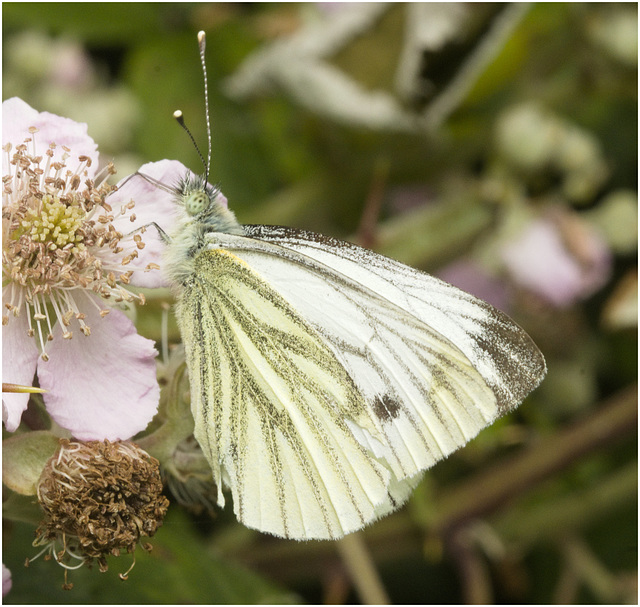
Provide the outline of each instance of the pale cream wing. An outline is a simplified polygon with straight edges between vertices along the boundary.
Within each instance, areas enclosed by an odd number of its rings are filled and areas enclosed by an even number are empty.
[[[389,495],[388,486],[397,483],[392,472],[378,462],[353,435],[351,423],[364,430],[374,441],[378,430],[369,418],[366,400],[333,351],[317,331],[302,318],[290,304],[244,262],[227,251],[213,249],[195,257],[195,272],[183,287],[178,303],[177,315],[186,350],[190,376],[195,435],[211,465],[219,491],[218,503],[223,506],[222,483],[231,488],[236,516],[244,525],[281,536],[299,539],[336,538],[360,528],[397,505]]]
[[[245,227],[250,237],[211,234],[212,245],[229,249],[243,259],[311,325],[323,336],[366,400],[370,417],[378,428],[378,436],[354,420],[346,420],[357,440],[388,466],[399,480],[410,484],[417,474],[463,445],[497,417],[515,407],[540,382],[546,371],[543,357],[529,336],[504,314],[481,301],[433,277],[356,246],[308,232],[264,226]],[[402,501],[406,486],[397,482],[390,490],[396,501]]]

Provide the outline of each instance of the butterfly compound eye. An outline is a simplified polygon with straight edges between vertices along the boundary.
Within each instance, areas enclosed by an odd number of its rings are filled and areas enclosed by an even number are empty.
[[[206,209],[210,202],[209,196],[203,191],[194,191],[185,199],[185,207],[188,214],[192,216],[197,215]]]

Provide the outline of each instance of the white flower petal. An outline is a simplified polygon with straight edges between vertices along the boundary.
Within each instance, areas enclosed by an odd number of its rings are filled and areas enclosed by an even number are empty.
[[[3,102],[2,107],[2,144],[11,143],[14,147],[23,143],[25,138],[30,137],[29,128],[36,127],[39,131],[33,135],[36,145],[36,151],[38,155],[44,155],[49,146],[53,142],[57,145],[53,159],[61,162],[64,152],[62,146],[68,147],[71,151],[66,163],[68,169],[74,171],[80,164],[79,157],[84,155],[90,157],[93,165],[87,169],[88,177],[93,178],[98,166],[98,146],[88,134],[87,124],[76,122],[70,119],[46,112],[39,112],[17,97],[13,97]],[[3,176],[9,173],[6,154],[3,154]],[[46,156],[43,160],[43,166],[46,160]]]
[[[103,319],[95,312],[87,315],[85,321],[91,329],[91,336],[82,335],[74,319],[70,328],[73,332],[73,339],[62,339],[60,326],[54,327],[54,339],[47,346],[48,362],[39,361],[38,372],[41,387],[48,391],[44,396],[46,407],[53,419],[80,440],[124,440],[144,429],[155,414],[159,399],[155,360],[157,354],[152,341],[138,335],[132,322],[119,310],[113,309]]]
[[[8,324],[2,326],[2,365],[3,381],[10,383],[28,386],[32,386],[39,352],[35,340],[27,336],[28,324],[26,316],[22,314],[17,317],[11,317]],[[30,394],[16,393],[3,393],[3,421],[7,430],[13,432],[19,426],[22,414],[27,407]]]

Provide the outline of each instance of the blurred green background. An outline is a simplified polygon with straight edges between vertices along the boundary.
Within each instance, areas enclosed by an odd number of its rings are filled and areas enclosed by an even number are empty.
[[[361,533],[388,599],[395,603],[522,602],[637,603],[637,5],[541,4],[514,10],[502,4],[455,5],[447,15],[450,37],[428,48],[410,33],[435,28],[436,16],[418,17],[416,5],[382,5],[375,16],[350,13],[356,9],[339,3],[3,3],[3,99],[18,95],[33,107],[87,123],[105,161],[113,159],[121,177],[148,161],[178,159],[198,173],[202,166],[190,141],[171,117],[180,108],[201,148],[206,148],[203,87],[195,33],[205,29],[213,142],[211,181],[219,183],[241,223],[290,224],[354,241],[449,280],[506,310],[530,333],[547,358],[550,374],[520,408],[428,473],[407,507]],[[72,573],[73,591],[61,591],[62,570],[53,563],[39,560],[26,569],[23,560],[34,555],[32,526],[4,521],[3,560],[12,572],[13,587],[5,603],[243,603],[268,602],[355,603],[372,600],[349,569],[359,559],[335,543],[282,541],[240,527],[230,510],[198,518],[173,507],[149,554],[141,553],[127,583],[116,578],[129,556],[111,560],[108,574],[85,568]],[[138,311],[140,332],[160,341],[160,304],[169,294],[150,294],[150,305]],[[544,225],[562,243],[558,256],[541,241],[532,257],[520,256],[527,231]],[[321,95],[307,95],[302,79],[290,76],[302,67],[303,76],[320,85]],[[259,76],[254,83],[241,65],[256,55]],[[273,53],[273,44],[294,39],[290,52]],[[362,94],[350,97],[336,85],[346,80]],[[384,93],[388,112],[377,110],[374,92]],[[342,80],[322,80],[324,62]],[[347,19],[360,19],[358,27],[340,37]],[[542,275],[532,282],[528,270],[544,263]],[[328,49],[322,57],[302,53],[313,46]],[[404,95],[396,87],[401,64],[405,78]],[[552,270],[568,266],[574,274],[562,277]],[[180,341],[174,326],[169,338]]]

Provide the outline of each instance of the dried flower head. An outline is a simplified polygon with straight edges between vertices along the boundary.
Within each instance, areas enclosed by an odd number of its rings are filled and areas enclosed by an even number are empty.
[[[132,443],[124,442],[95,441],[84,443],[61,439],[58,451],[47,463],[38,484],[37,495],[46,516],[37,529],[34,545],[43,545],[61,565],[69,568],[66,562],[73,558],[89,564],[96,559],[102,572],[107,570],[106,555],[119,556],[122,551],[133,553],[142,536],[152,537],[162,524],[169,502],[163,495],[158,461]]]

